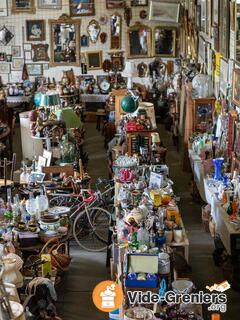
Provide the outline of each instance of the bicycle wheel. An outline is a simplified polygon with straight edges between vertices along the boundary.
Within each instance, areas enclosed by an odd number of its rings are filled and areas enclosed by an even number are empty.
[[[102,208],[97,207],[87,208],[88,211],[85,210],[78,215],[74,221],[73,228],[73,235],[76,241],[80,247],[87,251],[96,252],[104,251],[107,247],[108,243],[108,238],[109,228],[111,224],[111,216],[108,211]]]
[[[56,195],[58,196],[54,196],[50,201],[50,206],[65,206],[70,208],[73,209],[78,206],[79,202],[80,203],[79,199],[71,197],[72,196]]]

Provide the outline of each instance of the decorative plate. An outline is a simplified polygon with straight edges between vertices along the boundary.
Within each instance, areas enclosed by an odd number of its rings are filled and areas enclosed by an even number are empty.
[[[58,216],[64,214],[66,214],[70,212],[70,208],[63,206],[54,206],[56,207],[49,208],[48,213],[54,215]]]
[[[108,22],[108,18],[106,14],[105,14],[101,16],[99,20],[99,23],[102,25],[106,25]]]
[[[101,92],[106,93],[109,91],[111,85],[109,81],[107,79],[103,79],[99,84],[99,89],[100,87]]]

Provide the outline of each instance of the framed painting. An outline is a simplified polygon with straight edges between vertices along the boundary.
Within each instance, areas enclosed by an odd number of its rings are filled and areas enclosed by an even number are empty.
[[[124,0],[106,0],[106,8],[109,9],[124,8],[126,5],[126,1]]]
[[[37,45],[32,45],[33,53],[33,60],[34,62],[39,61],[49,61],[48,51],[49,45],[47,44],[35,44]]]
[[[206,24],[207,14],[206,10],[207,8],[206,1],[202,0],[200,0],[201,4],[200,3],[201,7],[201,31],[206,33]]]
[[[49,64],[47,63],[43,63],[43,69],[44,71],[49,69]]]
[[[176,51],[176,29],[174,28],[160,27],[155,27],[153,33],[153,41],[152,39],[153,45],[153,55],[155,56],[168,57],[175,57]]]
[[[6,54],[6,60],[4,61],[8,62],[12,62],[12,55],[10,54]]]
[[[4,52],[0,52],[0,61],[6,61],[6,53]]]
[[[140,23],[136,23],[136,24],[129,28],[127,32],[127,52],[128,58],[146,58],[151,57],[151,28],[147,26]]]
[[[33,64],[27,64],[27,68],[29,76],[37,76],[42,75],[42,64],[37,64],[33,63],[35,64],[31,63]]]
[[[149,16],[149,20],[153,20],[158,21],[164,23],[177,23],[179,22],[180,10],[180,3],[158,2],[160,1],[151,0],[150,3]]]
[[[102,51],[97,51],[95,52],[88,52],[86,53],[87,57],[87,66],[88,70],[95,70],[102,69]]]
[[[219,26],[216,24],[214,24],[212,29],[213,35],[213,40],[215,52],[216,50],[218,53],[219,49]]]
[[[80,41],[81,47],[88,47],[89,45],[89,37],[88,36],[84,34],[84,36],[83,34],[80,38]]]
[[[12,46],[11,47],[11,53],[13,57],[21,57],[21,46],[18,46],[14,45]]]
[[[95,14],[95,11],[94,0],[69,0],[70,12],[70,16],[74,17],[75,16],[91,16]]]
[[[215,98],[201,98],[199,99],[193,99],[193,131],[195,131],[206,132],[209,126],[209,125],[213,123],[213,115],[215,103]]]
[[[24,62],[24,58],[13,58],[12,62],[12,66],[13,70],[21,71],[23,68]]]
[[[27,51],[31,51],[32,49],[32,44],[30,43],[24,43],[23,45],[23,49]]]
[[[32,51],[24,51],[24,59],[27,60],[32,60]]]
[[[221,0],[220,3],[220,18],[221,24],[220,22],[219,39],[219,50],[222,56],[228,59],[229,51],[229,35],[230,31],[229,14],[229,0]]]
[[[196,8],[196,27],[199,32],[201,29],[201,5],[197,5]]]
[[[233,74],[232,91],[232,99],[233,103],[240,107],[240,69],[235,69],[233,70]]]
[[[38,0],[38,8],[41,9],[61,9],[62,7],[62,0]]]
[[[8,7],[7,0],[1,0],[0,3],[0,17],[4,17],[8,16]]]
[[[4,45],[5,47],[9,42],[10,44],[10,42],[14,36],[13,32],[9,30],[10,28],[9,26],[8,29],[5,25],[1,27],[0,32],[0,44]]]
[[[34,14],[36,11],[35,4],[35,0],[12,0],[12,6],[11,10],[13,14],[23,13]]]
[[[236,31],[236,3],[234,2],[230,2],[230,30],[234,32]],[[238,28],[239,30],[239,27]]]
[[[44,41],[45,39],[45,21],[43,20],[26,20],[26,35],[27,41]]]
[[[212,0],[212,25],[219,25],[219,0]]]
[[[131,0],[131,6],[133,7],[144,6],[148,6],[148,0]]]
[[[228,63],[225,59],[221,58],[220,61],[220,91],[225,97],[227,96],[228,78]]]
[[[206,33],[210,36],[211,36],[212,18],[212,0],[206,0]]]
[[[1,63],[0,66],[0,74],[9,74],[11,70],[10,65],[10,64],[5,63]]]

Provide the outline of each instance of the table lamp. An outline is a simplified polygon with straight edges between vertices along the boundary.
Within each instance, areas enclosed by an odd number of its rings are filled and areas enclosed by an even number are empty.
[[[49,108],[59,106],[61,105],[61,102],[59,94],[55,92],[48,92],[46,93],[41,95],[40,107],[45,107],[43,108],[51,107]]]
[[[128,90],[132,90],[133,88],[133,77],[137,76],[137,70],[136,66],[134,62],[127,61],[125,64],[125,67],[123,73],[122,71],[122,76],[128,78],[127,87]]]
[[[57,114],[58,119],[63,121],[65,124],[67,129],[78,128],[80,128],[82,125],[82,123],[80,119],[77,115],[72,108],[68,107],[70,108],[64,108],[60,110],[58,110],[56,114]]]

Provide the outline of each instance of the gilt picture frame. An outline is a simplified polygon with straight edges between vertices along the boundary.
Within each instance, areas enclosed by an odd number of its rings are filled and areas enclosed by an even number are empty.
[[[87,62],[87,66],[88,70],[97,70],[102,69],[102,51],[94,51],[92,52],[87,52],[86,54]]]
[[[221,0],[220,3],[220,22],[221,20],[219,31],[219,50],[221,54],[224,58],[228,59],[229,53],[229,36],[230,30],[229,11],[229,7],[230,5],[229,0]]]
[[[13,14],[26,13],[30,14],[34,14],[36,13],[35,0],[12,0],[12,6],[11,11]]]
[[[127,57],[130,59],[143,58],[147,58],[151,57],[152,53],[152,44],[151,46],[152,39],[151,34],[152,36],[152,32],[151,28],[138,22],[137,23],[129,28],[128,27],[127,36]]]

